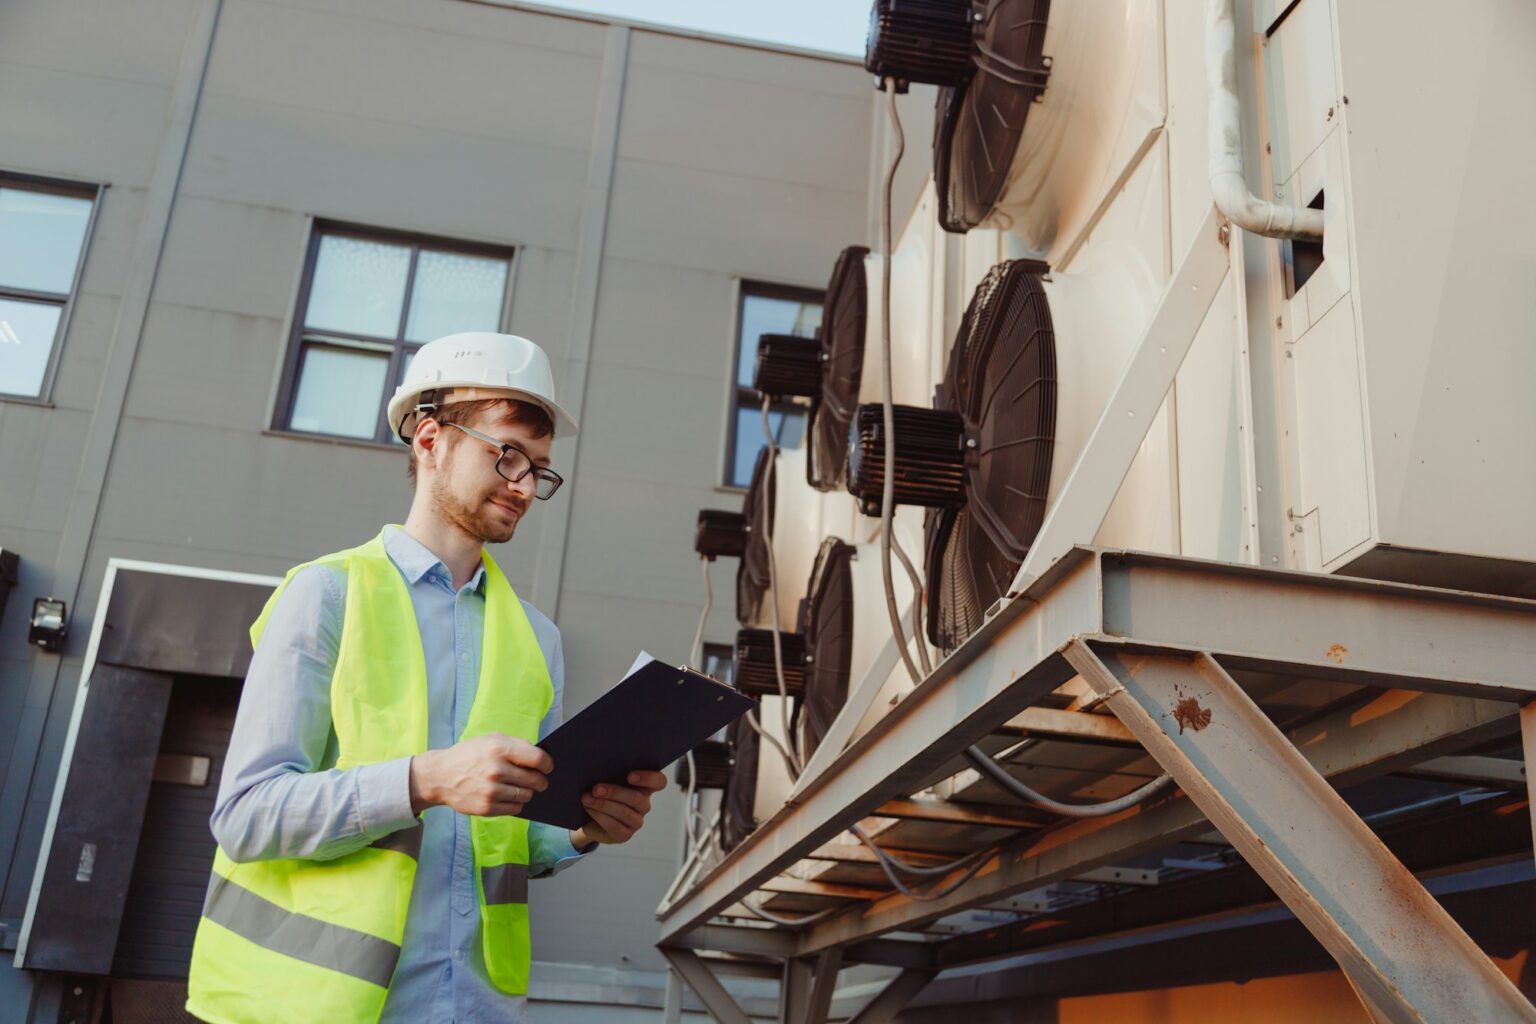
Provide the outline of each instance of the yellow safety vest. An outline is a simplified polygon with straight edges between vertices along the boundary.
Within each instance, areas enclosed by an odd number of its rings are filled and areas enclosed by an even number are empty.
[[[335,860],[284,859],[237,863],[218,850],[193,950],[187,1011],[214,1024],[336,1024],[378,1021],[400,952],[424,826],[419,823]],[[339,748],[337,768],[346,769],[420,753],[428,748],[428,696],[425,658],[407,584],[384,550],[382,535],[362,546],[311,562],[345,570],[348,590],[338,656],[331,684],[331,711]],[[519,599],[489,554],[485,552],[486,614],[480,682],[462,739],[498,732],[532,741],[554,697],[547,665]],[[491,982],[508,994],[526,994],[531,956],[527,900],[528,822],[514,817],[470,817],[470,829],[478,882],[484,960]],[[253,645],[258,642],[275,602],[301,566],[289,572],[251,629]]]

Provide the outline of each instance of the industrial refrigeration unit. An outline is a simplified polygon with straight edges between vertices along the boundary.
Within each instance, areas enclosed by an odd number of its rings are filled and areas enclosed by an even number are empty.
[[[990,1000],[1059,1000],[1341,968],[1318,986],[1254,988],[1250,998],[1373,1020],[1536,1020],[1501,958],[1536,939],[1497,911],[1499,887],[1532,882],[1519,710],[1532,696],[1536,636],[1536,197],[1520,180],[1536,154],[1523,114],[1536,90],[1536,7],[1488,0],[1425,13],[1383,0],[1103,0],[875,0],[866,63],[880,89],[874,164],[885,186],[882,230],[837,258],[817,339],[764,337],[756,383],[766,396],[807,406],[804,450],[765,448],[741,514],[701,512],[699,554],[741,556],[735,678],[764,701],[690,781],[692,850],[659,911],[661,951],[717,1020],[746,1020],[721,978],[747,960],[782,977],[781,1021],[928,1019],[921,1007]],[[1151,974],[1162,928],[1219,921],[1223,968]],[[1311,934],[1288,960],[1242,912],[1279,899]],[[1080,982],[1066,966],[1045,980],[1030,966],[1090,940],[1120,940]],[[1097,1019],[1210,1020],[1167,999],[1155,1011],[1124,1002]],[[1429,873],[1460,878],[1453,898],[1419,880]],[[839,969],[859,964],[873,971],[838,989]]]

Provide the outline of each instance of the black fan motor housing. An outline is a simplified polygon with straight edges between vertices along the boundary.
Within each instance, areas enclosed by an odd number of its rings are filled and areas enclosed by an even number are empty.
[[[898,405],[893,407],[895,462],[894,500],[896,504],[938,508],[955,507],[965,501],[966,436],[964,419],[954,411]],[[881,403],[861,404],[850,427],[847,486],[867,515],[880,515],[884,477],[884,415]]]
[[[706,740],[692,750],[692,762],[696,772],[696,780],[693,785],[693,789],[725,789],[729,782],[732,766],[732,752],[728,743],[722,741]],[[689,758],[685,756],[676,763],[675,779],[679,788],[686,790],[690,787]]]
[[[877,77],[894,79],[900,89],[909,81],[950,87],[964,82],[972,72],[972,10],[970,0],[877,0],[872,4],[866,47],[865,68]]]
[[[773,399],[801,397],[809,398],[818,394],[821,386],[821,343],[818,339],[780,334],[763,334],[759,338],[753,383],[753,387],[763,395]]]
[[[701,509],[698,514],[694,545],[695,551],[703,557],[712,560],[718,557],[741,557],[745,551],[749,533],[745,516],[739,513],[715,509]]]
[[[740,692],[755,697],[780,695],[774,645],[774,632],[770,629],[746,628],[738,632],[735,647],[734,684]],[[804,634],[782,631],[779,635],[780,653],[787,696],[798,697],[804,692],[806,669],[806,647]]]

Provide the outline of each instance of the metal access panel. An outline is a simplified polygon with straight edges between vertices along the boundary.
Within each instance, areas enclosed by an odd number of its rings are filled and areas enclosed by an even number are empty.
[[[93,631],[18,950],[17,966],[84,974],[183,977],[214,846],[207,822],[250,653],[248,630],[277,581],[269,578],[113,561],[103,585],[105,608]]]
[[[1536,593],[1536,535],[1527,512],[1536,500],[1536,464],[1528,445],[1536,429],[1536,328],[1528,276],[1512,270],[1532,264],[1536,199],[1519,171],[1536,159],[1536,137],[1510,128],[1526,120],[1527,99],[1536,88],[1536,8],[1529,4],[1459,4],[1452,18],[1413,18],[1387,0],[1299,0],[1266,30],[1262,57],[1273,190],[1295,206],[1321,205],[1327,225],[1321,251],[1309,254],[1277,241],[1286,268],[1273,296],[1292,394],[1294,481],[1289,506],[1296,567],[1530,596]]]

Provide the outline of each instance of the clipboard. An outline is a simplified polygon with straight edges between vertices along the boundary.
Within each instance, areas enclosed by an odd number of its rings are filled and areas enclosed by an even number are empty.
[[[555,765],[546,790],[536,793],[524,806],[521,817],[574,830],[586,824],[590,817],[580,798],[599,783],[623,785],[630,770],[661,770],[758,704],[732,687],[690,669],[675,667],[643,655],[625,678],[537,744],[550,755]]]

